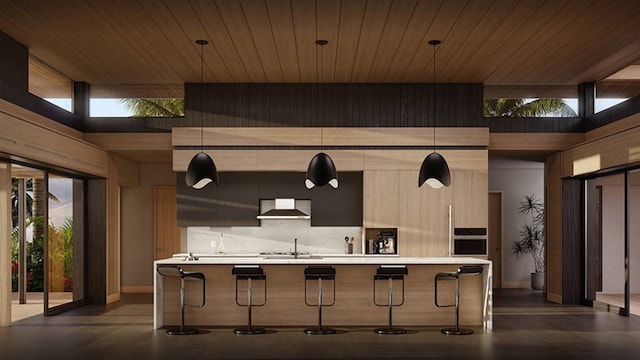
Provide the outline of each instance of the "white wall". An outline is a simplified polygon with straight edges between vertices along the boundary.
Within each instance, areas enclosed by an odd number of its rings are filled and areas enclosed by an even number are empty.
[[[624,185],[603,185],[602,190],[602,292],[612,294],[619,294],[624,293],[624,215]]]
[[[634,294],[640,294],[640,185],[633,185],[630,190],[631,194],[631,198],[629,202],[629,220],[630,264],[630,292]],[[636,184],[640,183],[640,171],[631,174],[630,178],[631,184]]]
[[[140,164],[139,187],[121,187],[121,286],[151,286],[153,282],[153,272],[152,266],[154,259],[153,228],[153,187],[159,185],[176,185],[176,175],[173,171],[171,164]]]
[[[625,190],[623,185],[615,185],[608,183],[602,183],[602,231],[603,235],[602,254],[602,293],[619,294],[624,293],[624,194]],[[630,186],[629,215],[629,235],[630,291],[636,294],[640,293],[640,256],[640,235],[638,229],[640,225],[640,186]],[[624,182],[623,178],[619,176],[619,181]]]
[[[544,198],[544,163],[540,162],[516,160],[490,157],[489,162],[489,190],[503,192],[503,279],[502,286],[507,287],[530,288],[530,274],[534,269],[533,261],[530,256],[517,258],[513,255],[512,246],[513,242],[518,239],[518,234],[523,224],[527,223],[529,219],[518,212],[519,204],[524,195],[534,195],[543,202]]]

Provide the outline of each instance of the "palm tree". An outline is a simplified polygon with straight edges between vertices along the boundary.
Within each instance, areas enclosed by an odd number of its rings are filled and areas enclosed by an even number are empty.
[[[124,106],[129,110],[133,112],[133,117],[179,117],[184,116],[184,100],[180,98],[129,98],[121,100]]]
[[[484,117],[536,117],[553,115],[563,117],[578,117],[574,110],[560,99],[537,99],[526,103],[524,99],[512,99],[500,98],[498,99],[485,99],[484,104]]]

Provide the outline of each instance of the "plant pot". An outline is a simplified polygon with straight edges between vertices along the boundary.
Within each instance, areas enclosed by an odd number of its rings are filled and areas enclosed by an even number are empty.
[[[537,290],[541,290],[544,288],[545,274],[544,272],[532,272],[531,275],[531,285],[532,289]]]

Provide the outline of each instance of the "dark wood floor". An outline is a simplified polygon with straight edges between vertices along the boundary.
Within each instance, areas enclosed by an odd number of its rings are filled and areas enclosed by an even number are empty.
[[[562,306],[544,302],[542,294],[526,290],[498,290],[494,297],[494,330],[487,331],[477,328],[475,334],[468,336],[449,336],[441,334],[438,327],[409,328],[409,334],[392,336],[377,335],[369,328],[341,328],[337,335],[317,336],[306,335],[298,328],[279,328],[264,335],[252,336],[234,335],[230,328],[211,328],[192,336],[174,337],[166,335],[163,330],[153,330],[152,297],[143,295],[125,296],[120,303],[104,306],[88,306],[53,317],[35,317],[16,322],[10,328],[0,328],[0,359],[7,359],[190,359],[415,359],[436,358],[459,359],[638,359],[640,352],[640,316],[624,317],[582,306]]]

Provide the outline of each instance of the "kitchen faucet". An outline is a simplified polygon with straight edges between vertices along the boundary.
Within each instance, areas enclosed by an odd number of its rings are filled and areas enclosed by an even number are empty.
[[[293,256],[294,254],[294,259],[297,259],[298,254],[297,247],[297,240],[299,239],[295,238],[294,239],[294,251]]]

